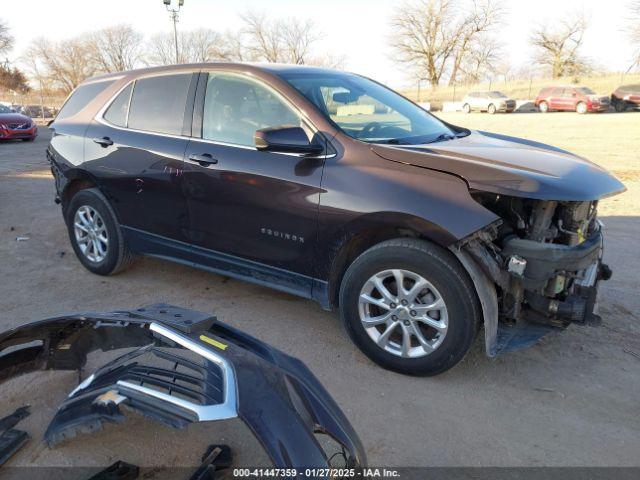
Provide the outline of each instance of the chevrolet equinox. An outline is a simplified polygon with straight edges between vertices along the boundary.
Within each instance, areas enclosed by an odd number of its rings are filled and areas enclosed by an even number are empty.
[[[481,327],[489,357],[532,344],[545,333],[573,324],[596,323],[597,284],[611,275],[603,260],[602,226],[597,217],[597,201],[625,190],[620,182],[597,165],[561,149],[528,140],[463,128],[444,122],[379,83],[358,75],[318,68],[282,65],[199,64],[153,68],[94,77],[81,84],[69,97],[51,126],[52,138],[47,151],[72,246],[81,263],[94,274],[109,275],[125,269],[137,253],[168,259],[313,299],[326,309],[338,308],[349,336],[366,355],[383,367],[408,374],[435,375],[462,360]]]

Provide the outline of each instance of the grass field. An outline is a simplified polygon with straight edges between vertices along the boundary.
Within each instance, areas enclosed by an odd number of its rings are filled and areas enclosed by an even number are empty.
[[[562,112],[545,114],[535,113],[522,113],[489,115],[485,113],[464,114],[459,112],[451,113],[436,112],[436,116],[454,124],[469,128],[516,136],[538,141],[560,147],[582,156],[606,168],[618,177],[628,187],[628,193],[603,201],[602,208],[608,210],[615,210],[616,215],[640,215],[640,112],[629,111],[624,113],[612,113],[580,115],[576,113]]]
[[[610,95],[620,84],[635,84],[640,83],[640,73],[626,74],[615,73],[581,78],[577,80],[571,77],[555,79],[548,78],[526,79],[516,80],[507,82],[497,81],[491,83],[487,82],[470,85],[459,85],[455,87],[441,86],[436,89],[424,88],[420,90],[419,101],[429,101],[434,108],[441,108],[442,102],[449,101],[460,101],[470,91],[498,90],[515,99],[533,99],[542,88],[554,85],[564,85],[573,84],[587,86],[599,94]],[[401,91],[405,95],[414,100],[418,100],[418,90],[415,88]]]

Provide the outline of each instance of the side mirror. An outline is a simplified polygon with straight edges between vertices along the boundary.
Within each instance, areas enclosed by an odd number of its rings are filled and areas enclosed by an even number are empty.
[[[260,151],[266,151],[286,153],[294,153],[314,155],[321,154],[324,149],[322,145],[310,143],[305,132],[301,127],[287,126],[280,126],[278,127],[271,127],[257,130],[254,135],[254,140],[256,148]]]

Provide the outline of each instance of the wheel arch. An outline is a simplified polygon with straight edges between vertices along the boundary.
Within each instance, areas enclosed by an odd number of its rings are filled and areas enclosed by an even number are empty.
[[[453,234],[440,226],[421,218],[406,214],[393,213],[385,212],[365,215],[348,225],[334,236],[331,249],[330,259],[325,269],[328,275],[327,288],[328,304],[330,308],[337,308],[340,286],[345,273],[351,263],[360,255],[370,248],[379,243],[396,238],[416,238],[425,240],[446,248],[457,240]]]
[[[64,211],[75,194],[79,191],[90,188],[99,188],[98,183],[94,177],[86,171],[79,169],[72,169],[65,172],[65,179],[66,181],[59,194],[60,202]]]

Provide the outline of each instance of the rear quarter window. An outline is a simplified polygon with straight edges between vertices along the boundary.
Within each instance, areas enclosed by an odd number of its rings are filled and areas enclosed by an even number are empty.
[[[105,80],[81,85],[76,88],[64,104],[56,117],[56,121],[65,119],[75,115],[84,108],[98,95],[108,87],[113,84],[115,80]]]

